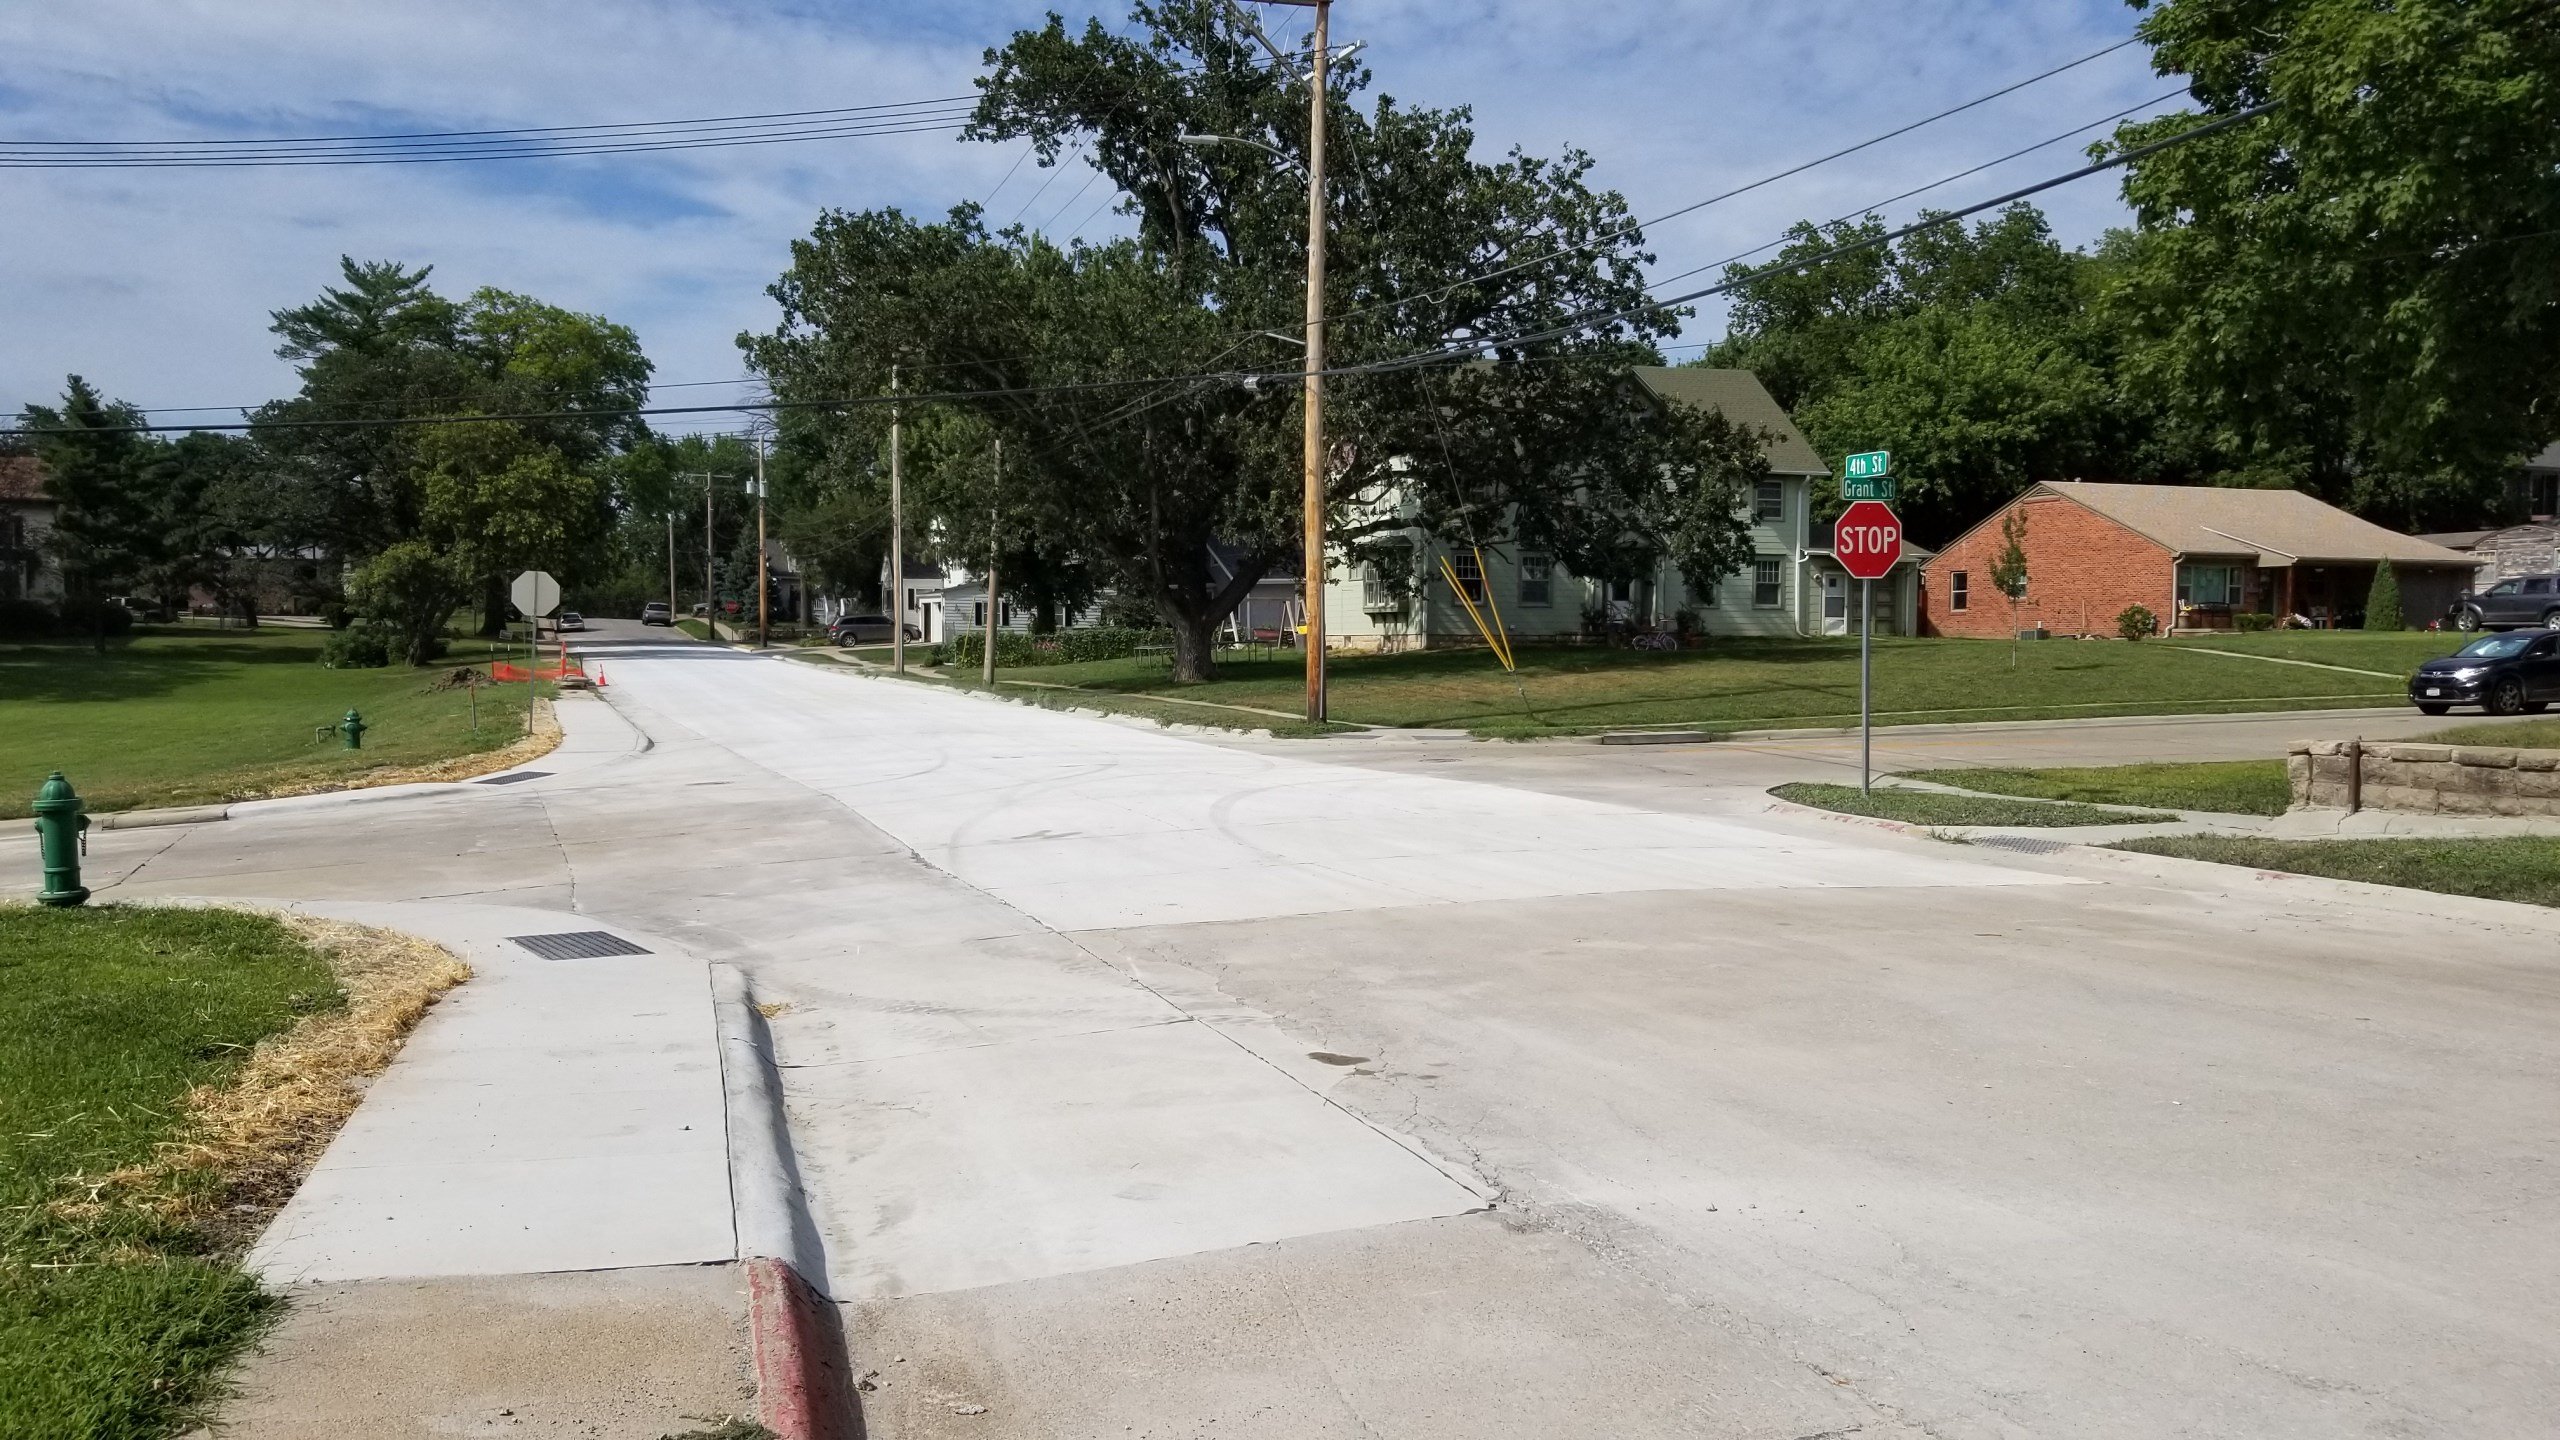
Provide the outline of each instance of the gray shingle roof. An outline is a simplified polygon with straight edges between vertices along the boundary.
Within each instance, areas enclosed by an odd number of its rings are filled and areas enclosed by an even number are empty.
[[[2375,525],[2297,490],[2099,483],[2048,482],[2036,488],[2071,499],[2181,555],[2253,557],[2260,566],[2280,567],[2298,562],[2370,563],[2387,558],[2396,564],[2473,570],[2477,560],[2433,543]]]
[[[1831,470],[1753,373],[1746,370],[1693,367],[1636,367],[1633,372],[1639,383],[1656,398],[1721,412],[1728,420],[1767,432],[1771,438],[1764,449],[1772,469],[1781,474],[1827,476]]]

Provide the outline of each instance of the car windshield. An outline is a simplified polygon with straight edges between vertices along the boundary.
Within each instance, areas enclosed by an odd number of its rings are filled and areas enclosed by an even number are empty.
[[[2522,653],[2535,637],[2524,635],[2499,635],[2474,641],[2461,649],[2457,656],[2464,658],[2489,659],[2503,659],[2512,658]]]

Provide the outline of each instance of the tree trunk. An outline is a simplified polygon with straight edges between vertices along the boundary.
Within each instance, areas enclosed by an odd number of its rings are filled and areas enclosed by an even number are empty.
[[[494,638],[504,634],[511,602],[505,585],[501,578],[493,574],[483,579],[481,600],[482,618],[479,633],[483,638]]]
[[[1215,613],[1200,617],[1177,614],[1169,603],[1164,608],[1171,623],[1173,646],[1173,678],[1185,682],[1205,682],[1214,678],[1215,631],[1222,617]]]

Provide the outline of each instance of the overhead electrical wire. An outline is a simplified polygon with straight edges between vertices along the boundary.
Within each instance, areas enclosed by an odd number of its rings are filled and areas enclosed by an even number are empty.
[[[2282,102],[2270,102],[2212,119],[2173,135],[2109,155],[2076,169],[1955,210],[1938,213],[1893,230],[1777,262],[1698,289],[1608,311],[1585,312],[1555,326],[1524,334],[1477,338],[1385,359],[1330,367],[1318,373],[1325,379],[1374,375],[1480,357],[1483,353],[1536,345],[1737,290],[1779,275],[1884,246],[2224,131],[2274,111]],[[1203,382],[1286,381],[1304,378],[1303,370],[1258,372],[1208,372],[941,392],[915,392],[800,401],[779,400],[711,405],[526,412],[511,414],[314,419],[208,425],[147,425],[4,430],[0,435],[23,437],[59,433],[138,433],[387,427],[556,420],[609,420],[664,415],[755,414],[979,401],[1042,394],[1063,394]]]

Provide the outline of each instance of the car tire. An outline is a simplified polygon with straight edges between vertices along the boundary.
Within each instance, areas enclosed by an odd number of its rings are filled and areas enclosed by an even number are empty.
[[[2542,626],[2547,630],[2560,631],[2560,608],[2555,608],[2544,615],[2542,619]]]
[[[2451,708],[2448,704],[2429,702],[2422,702],[2415,705],[2421,714],[2429,716],[2441,716],[2447,714]]]
[[[2524,688],[2521,680],[2512,675],[2493,682],[2484,698],[2483,707],[2485,713],[2500,716],[2511,716],[2524,713],[2526,705]]]
[[[2458,631],[2469,633],[2479,631],[2482,627],[2482,617],[2478,611],[2466,609],[2457,616],[2455,624]]]

